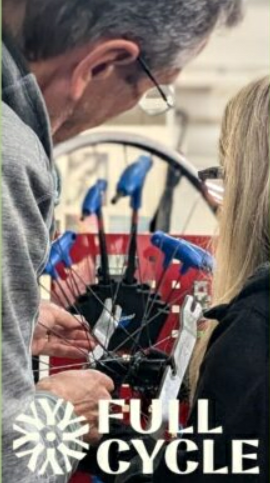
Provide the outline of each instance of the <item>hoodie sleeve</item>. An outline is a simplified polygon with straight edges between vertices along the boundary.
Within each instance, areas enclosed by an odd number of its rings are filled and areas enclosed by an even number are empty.
[[[31,360],[31,350],[33,331],[38,319],[39,297],[38,279],[46,262],[49,248],[49,230],[52,224],[53,210],[53,186],[50,165],[38,140],[34,134],[5,103],[2,108],[2,208],[3,235],[2,244],[3,254],[2,277],[2,413],[3,481],[10,483],[66,483],[75,466],[68,469],[63,477],[51,474],[38,475],[47,455],[45,442],[52,438],[51,448],[55,450],[62,441],[62,435],[56,431],[55,436],[49,435],[41,429],[48,421],[38,402],[42,395],[35,391]],[[18,416],[27,414],[33,407],[40,424],[33,428],[24,421],[16,422]],[[32,460],[33,466],[31,470],[27,467],[33,447],[39,445],[41,456],[37,464]],[[13,446],[15,440],[26,436],[25,443],[20,449],[27,453],[19,459]],[[57,397],[44,393],[41,397],[47,401],[48,408],[53,411],[58,401]],[[55,417],[55,424],[59,423],[63,415],[65,404]],[[79,427],[76,422],[68,431],[76,431]],[[29,441],[29,433],[33,439]]]

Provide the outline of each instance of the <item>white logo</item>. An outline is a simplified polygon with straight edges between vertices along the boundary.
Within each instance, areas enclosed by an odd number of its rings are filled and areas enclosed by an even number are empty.
[[[82,416],[74,419],[74,409],[73,405],[62,400],[58,400],[52,408],[52,402],[42,398],[30,404],[28,414],[20,414],[16,419],[17,424],[13,424],[13,429],[21,435],[13,443],[13,450],[18,458],[28,458],[28,467],[31,472],[37,472],[38,475],[43,475],[50,476],[67,474],[72,471],[74,460],[81,461],[85,456],[85,452],[90,446],[79,438],[89,432],[89,424],[83,425],[78,429],[67,428],[73,424],[86,422],[86,419]]]

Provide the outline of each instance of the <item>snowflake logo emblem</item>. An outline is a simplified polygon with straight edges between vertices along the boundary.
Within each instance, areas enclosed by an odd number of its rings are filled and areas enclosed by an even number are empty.
[[[51,476],[69,474],[73,468],[73,464],[75,460],[79,461],[84,458],[89,445],[80,439],[89,432],[89,425],[84,423],[87,419],[82,416],[74,419],[74,408],[72,404],[60,399],[52,407],[52,403],[47,399],[40,398],[36,401],[31,403],[28,411],[24,414],[18,415],[12,428],[21,435],[13,443],[13,449],[18,458],[28,458],[28,462],[27,466],[30,471],[39,475]],[[82,423],[79,429],[77,423]]]

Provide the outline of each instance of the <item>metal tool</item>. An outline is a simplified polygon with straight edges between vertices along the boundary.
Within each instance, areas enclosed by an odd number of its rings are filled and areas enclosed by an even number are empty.
[[[118,200],[124,197],[130,197],[130,204],[132,211],[132,218],[130,234],[130,239],[128,256],[127,269],[124,278],[125,283],[129,285],[136,283],[136,281],[134,277],[136,269],[137,236],[138,230],[138,221],[139,211],[142,205],[142,195],[147,175],[153,165],[153,162],[150,156],[139,156],[139,159],[128,167],[123,173],[117,185],[117,191],[115,196],[112,201],[114,205]]]
[[[103,212],[102,208],[104,200],[104,196],[107,190],[108,184],[106,180],[100,178],[95,185],[90,188],[84,200],[82,207],[82,218],[83,220],[88,217],[94,215],[97,217],[98,227],[98,233],[100,249],[101,261],[101,266],[99,272],[99,277],[102,282],[107,286],[110,282],[110,275],[108,255],[104,225]]]
[[[189,364],[194,350],[197,338],[197,329],[198,323],[203,314],[200,304],[196,303],[192,296],[187,296],[181,310],[180,319],[181,328],[175,343],[171,356],[172,358],[171,365],[166,368],[159,392],[158,398],[162,404],[162,417],[164,425],[159,433],[154,436],[159,437],[166,427],[166,425],[169,420],[169,402],[174,399],[177,399],[180,390]]]
[[[121,320],[122,313],[122,309],[119,305],[113,306],[113,299],[106,299],[104,309],[100,317],[94,327],[92,332],[95,337],[100,343],[100,345],[97,345],[89,355],[89,362],[92,364],[99,360],[104,356],[106,349],[108,349],[110,341],[118,326]]]

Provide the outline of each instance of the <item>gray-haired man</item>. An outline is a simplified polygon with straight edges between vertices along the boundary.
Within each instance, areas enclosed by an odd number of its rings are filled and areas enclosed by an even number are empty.
[[[137,61],[139,56],[144,60],[160,84],[170,84],[183,68],[197,55],[207,42],[214,28],[219,25],[232,26],[238,22],[242,14],[242,0],[236,0],[122,0],[75,0],[71,2],[64,0],[30,0],[26,1],[25,15],[17,8],[16,18],[12,4],[24,4],[23,0],[3,0],[4,12],[9,25],[14,25],[17,40],[32,71],[36,76],[45,99],[56,140],[63,140],[84,130],[98,125],[112,117],[135,106],[145,91],[152,87],[152,82]]]

